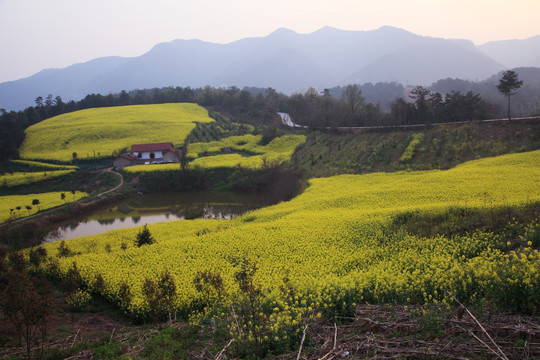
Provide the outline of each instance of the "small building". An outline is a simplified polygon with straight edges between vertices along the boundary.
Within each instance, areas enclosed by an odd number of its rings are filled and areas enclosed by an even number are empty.
[[[130,166],[135,164],[137,160],[137,158],[134,154],[125,153],[113,160],[113,166],[116,170],[120,170],[127,166]]]
[[[141,160],[158,161],[163,161],[165,152],[176,152],[171,142],[167,143],[141,144],[131,146],[131,153]]]
[[[163,162],[168,163],[174,163],[179,162],[181,157],[182,151],[177,149],[172,149],[174,150],[168,150],[164,151],[163,156]]]
[[[174,148],[171,142],[168,143],[140,144],[131,146],[131,153],[125,153],[113,160],[113,168],[120,170],[127,166],[155,163],[172,163],[179,162],[183,151]]]

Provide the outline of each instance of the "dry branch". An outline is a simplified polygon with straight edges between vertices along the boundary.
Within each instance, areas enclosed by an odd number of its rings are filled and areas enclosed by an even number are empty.
[[[467,313],[476,323],[488,338],[498,351],[493,350],[489,345],[488,345],[483,342],[481,343],[488,347],[488,349],[494,353],[500,358],[504,360],[508,360],[507,356],[505,354],[501,349],[496,343],[486,330],[473,314],[469,311],[469,309],[465,306],[452,294],[448,291],[445,292],[452,297]],[[479,340],[474,334],[472,335]]]
[[[305,328],[304,328],[302,337],[298,354],[296,360],[299,360],[301,356],[301,354],[303,347],[306,335],[307,327],[308,329],[309,324],[306,324]]]

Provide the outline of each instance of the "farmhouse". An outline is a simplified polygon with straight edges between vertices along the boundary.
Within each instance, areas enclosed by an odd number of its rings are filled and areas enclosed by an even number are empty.
[[[150,160],[163,161],[165,151],[166,152],[173,152],[175,151],[172,143],[168,142],[168,143],[141,144],[131,146],[131,153],[139,159],[146,160]]]
[[[181,154],[181,150],[175,149],[172,143],[166,143],[140,144],[131,146],[131,153],[122,154],[113,161],[113,166],[117,169],[122,169],[127,166],[152,163],[173,162],[179,162]]]
[[[123,167],[134,165],[137,159],[135,155],[127,153],[125,153],[113,160],[113,167],[118,170],[125,168]]]

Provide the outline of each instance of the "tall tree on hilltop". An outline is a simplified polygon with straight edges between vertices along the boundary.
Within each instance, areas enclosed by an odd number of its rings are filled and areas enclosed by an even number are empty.
[[[365,104],[365,99],[362,95],[362,92],[359,86],[355,84],[348,84],[344,89],[342,95],[342,100],[346,107],[348,115],[349,121],[352,124],[354,124],[359,115],[360,111]]]
[[[508,119],[511,120],[511,113],[510,100],[511,96],[515,94],[515,90],[519,89],[523,85],[523,81],[519,80],[518,76],[516,72],[511,70],[507,70],[509,71],[504,71],[498,85],[496,86],[499,92],[503,94],[507,98],[508,104]]]
[[[410,98],[414,100],[416,105],[417,114],[417,118],[420,124],[424,124],[428,123],[429,113],[428,101],[431,95],[429,90],[421,86],[416,86],[411,92]]]

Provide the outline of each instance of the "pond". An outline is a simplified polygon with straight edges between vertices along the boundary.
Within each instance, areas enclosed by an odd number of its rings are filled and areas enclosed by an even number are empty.
[[[79,218],[72,219],[62,224],[56,229],[50,232],[44,240],[48,242],[102,233],[114,229],[126,228],[176,220],[205,219],[231,219],[251,210],[271,205],[281,200],[259,193],[249,193],[226,191],[192,191],[190,192],[163,192],[146,194],[112,204]]]

